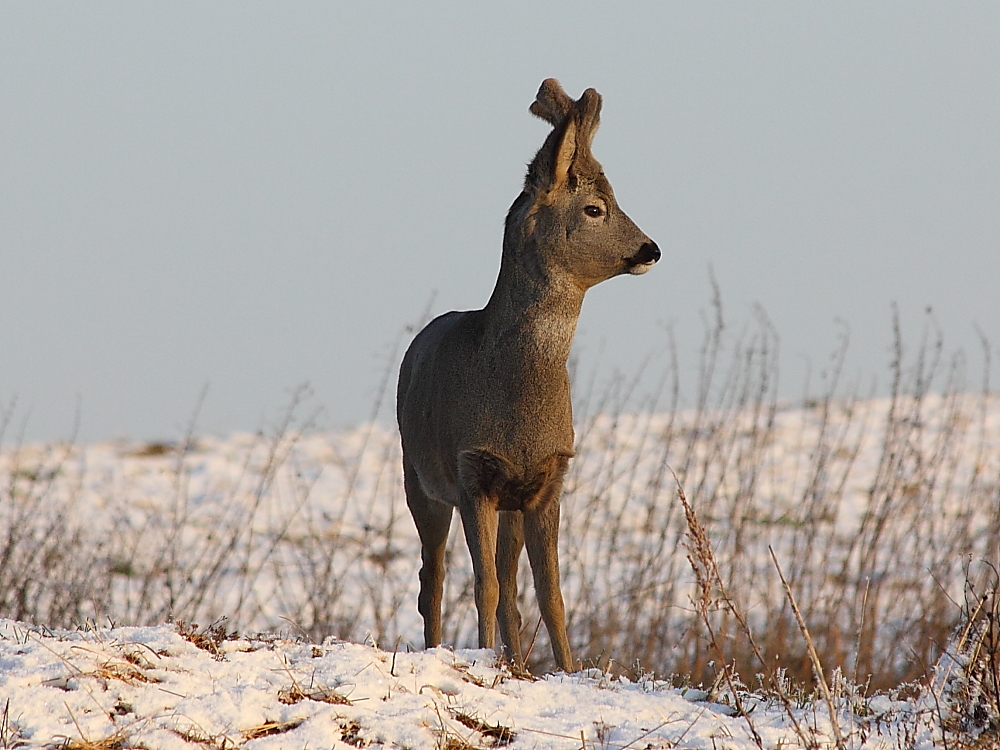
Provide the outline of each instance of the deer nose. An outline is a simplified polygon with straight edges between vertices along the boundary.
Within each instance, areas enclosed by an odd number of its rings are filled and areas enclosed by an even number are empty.
[[[661,252],[656,243],[652,241],[650,241],[643,244],[632,260],[636,264],[647,264],[657,262],[661,257]]]

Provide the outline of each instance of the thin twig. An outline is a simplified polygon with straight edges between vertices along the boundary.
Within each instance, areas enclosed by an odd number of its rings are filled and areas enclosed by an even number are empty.
[[[826,679],[812,638],[802,616],[795,598],[784,576],[772,547],[769,544],[768,549],[785,591],[792,608],[801,633],[806,642],[811,662],[825,700],[829,713],[831,723],[835,736],[836,743],[839,750],[845,750],[844,740],[841,734],[838,717]]]

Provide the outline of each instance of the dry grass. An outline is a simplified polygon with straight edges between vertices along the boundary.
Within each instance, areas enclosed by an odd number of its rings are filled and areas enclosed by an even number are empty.
[[[624,410],[625,396],[598,400],[592,417],[582,411],[581,448],[564,498],[564,566],[572,640],[585,659],[606,664],[609,656],[708,685],[714,680],[712,636],[689,601],[694,582],[681,547],[687,525],[681,506],[673,501],[673,470],[704,525],[727,590],[739,593],[764,658],[795,680],[812,686],[815,672],[787,596],[773,568],[769,548],[775,549],[822,663],[880,689],[920,679],[934,663],[962,612],[951,600],[960,598],[968,561],[996,561],[1000,528],[1000,449],[988,441],[986,423],[1000,408],[985,379],[979,395],[964,392],[963,359],[944,362],[940,340],[927,336],[907,362],[897,327],[890,395],[878,402],[839,390],[844,348],[831,362],[826,393],[792,413],[776,399],[775,341],[766,319],[730,348],[731,365],[715,375],[724,351],[721,314],[707,335],[696,408],[680,410],[676,371],[666,381],[669,404],[652,397],[640,413]],[[724,661],[746,676],[758,674],[758,659],[731,613],[722,609],[712,620],[718,642],[725,644]],[[799,451],[790,468],[786,453],[792,447]],[[588,460],[601,449],[600,461]]]
[[[108,660],[101,664],[91,675],[106,680],[114,680],[132,684],[154,683],[159,682],[157,678],[150,676],[132,664],[125,661],[118,661]]]
[[[333,689],[320,686],[311,686],[305,689],[295,682],[292,686],[279,691],[278,698],[281,703],[288,705],[296,704],[304,700],[308,700],[338,705],[351,705],[351,701]]]
[[[304,723],[303,718],[294,720],[281,722],[277,721],[266,722],[260,725],[248,728],[242,731],[242,734],[246,740],[250,740],[282,734],[296,729]]]
[[[503,747],[510,744],[515,739],[516,734],[511,728],[498,724],[491,724],[464,712],[458,711],[452,713],[456,721],[487,739],[493,747]]]
[[[942,732],[942,743],[960,750],[984,750],[995,747],[1000,733],[1000,606],[998,581],[995,570],[991,584],[978,592],[971,585],[964,609],[964,622],[947,644],[944,656],[936,667],[930,687]]]
[[[228,640],[232,640],[237,637],[236,633],[227,631],[225,618],[223,618],[202,630],[197,623],[188,623],[183,620],[177,620],[175,624],[178,632],[183,638],[197,647],[210,653],[218,659],[224,658],[223,643]]]
[[[5,750],[12,748],[21,746],[24,738],[16,721],[12,721],[10,714],[10,699],[8,696],[4,702],[2,714],[0,714],[0,746]]]
[[[200,728],[193,726],[182,729],[175,728],[171,731],[186,742],[215,750],[234,750],[238,746],[236,742],[232,740],[224,734],[215,736],[204,733]]]
[[[337,724],[341,731],[341,741],[356,748],[362,748],[367,746],[369,742],[361,736],[361,726],[356,721],[348,719],[340,719]]]
[[[712,686],[723,663],[738,675],[791,680],[811,691],[818,675],[790,602],[794,597],[827,681],[837,669],[853,683],[881,689],[926,678],[961,620],[965,580],[981,584],[1000,555],[1000,446],[990,443],[986,426],[1000,408],[985,371],[981,387],[969,393],[961,356],[948,359],[933,327],[907,355],[897,324],[888,395],[878,400],[842,379],[846,341],[831,360],[819,395],[808,391],[798,405],[777,398],[777,337],[764,315],[734,339],[729,336],[716,298],[693,393],[683,396],[676,356],[646,398],[640,378],[577,390],[578,449],[564,494],[561,557],[571,643],[584,664],[677,677]],[[117,623],[216,622],[225,615],[234,630],[290,628],[316,643],[329,636],[388,644],[420,640],[415,595],[419,552],[402,493],[397,440],[376,426],[353,431],[319,462],[299,449],[314,420],[297,417],[308,394],[300,389],[269,433],[249,437],[219,476],[206,481],[193,420],[184,440],[124,450],[120,461],[151,467],[170,480],[171,492],[164,502],[150,503],[142,485],[112,477],[103,485],[88,474],[83,451],[71,444],[36,447],[14,440],[0,454],[0,615],[56,627],[109,619]],[[671,473],[672,469],[702,525],[722,586],[740,601],[746,628],[727,607],[709,608],[707,619],[692,602],[699,589],[683,548],[688,526]],[[469,557],[456,527],[450,545],[444,611],[445,642],[474,646],[476,628]],[[521,571],[522,609],[532,627],[538,618],[527,570]],[[544,628],[531,652],[536,672],[551,667]],[[394,368],[394,352],[371,417],[378,420]],[[226,632],[188,632],[218,651]],[[113,509],[100,524],[88,523],[95,503]],[[11,424],[13,406],[0,413],[0,445]],[[780,560],[791,598],[775,572],[768,549]],[[535,636],[531,626],[524,633],[525,651]]]
[[[135,747],[129,744],[126,737],[120,733],[116,732],[108,737],[98,740],[72,739],[68,739],[62,744],[58,746],[60,750],[130,750]]]

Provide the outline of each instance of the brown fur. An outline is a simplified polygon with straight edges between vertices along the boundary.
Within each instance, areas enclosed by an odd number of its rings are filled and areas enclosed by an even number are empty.
[[[451,312],[436,318],[415,337],[402,362],[397,393],[397,414],[402,440],[405,491],[422,544],[419,608],[424,620],[425,646],[440,643],[445,547],[455,506],[459,509],[474,566],[480,647],[494,648],[497,618],[507,656],[522,667],[516,575],[521,548],[527,547],[539,605],[559,668],[569,671],[573,668],[559,583],[558,556],[559,497],[574,443],[567,360],[586,289],[617,274],[643,274],[659,257],[659,250],[617,206],[611,187],[589,149],[600,120],[601,96],[591,88],[574,102],[554,79],[544,81],[530,110],[554,127],[529,166],[523,191],[507,213],[499,278],[491,298],[483,310]]]

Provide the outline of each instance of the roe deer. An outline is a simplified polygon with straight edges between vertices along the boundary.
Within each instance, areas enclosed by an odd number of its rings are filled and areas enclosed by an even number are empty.
[[[558,570],[559,503],[564,475],[575,449],[567,361],[586,290],[618,274],[644,274],[661,256],[660,250],[617,205],[609,182],[590,151],[603,100],[592,87],[574,102],[555,79],[544,80],[529,110],[554,126],[529,167],[522,192],[507,212],[498,280],[488,304],[481,310],[447,313],[431,321],[414,339],[402,360],[397,393],[397,417],[401,435],[406,499],[423,547],[418,608],[423,618],[425,648],[440,644],[445,551],[454,508],[459,508],[474,568],[479,647],[494,648],[497,619],[506,656],[522,671],[516,573],[522,547],[526,546],[541,614],[548,631],[558,669],[573,671]]]

